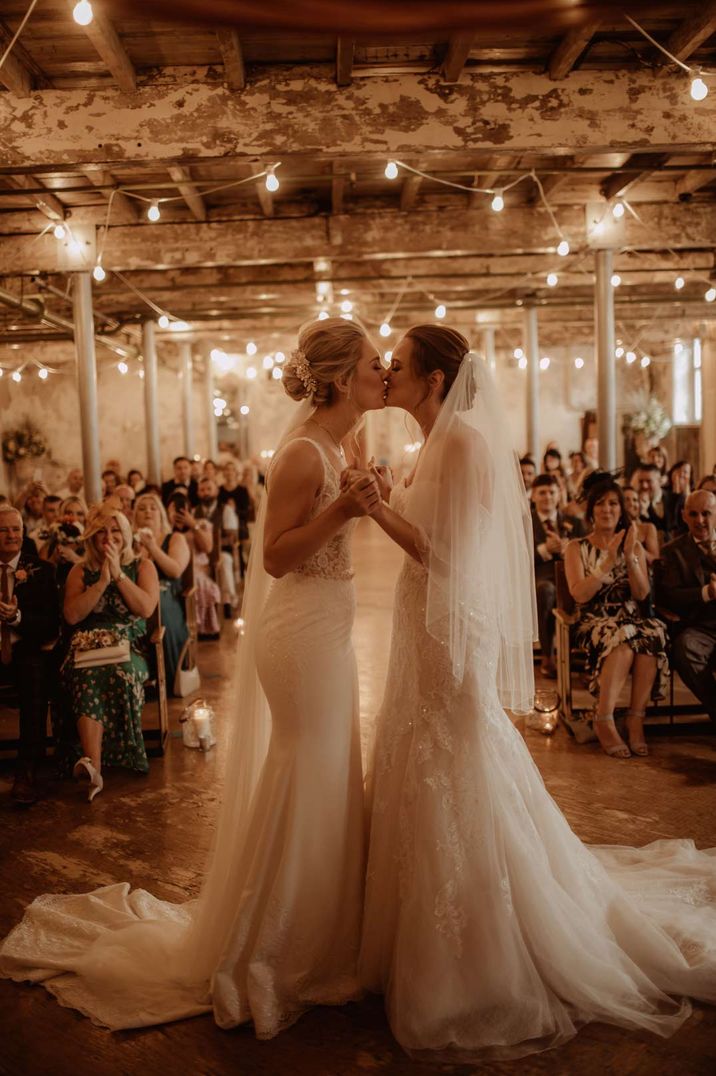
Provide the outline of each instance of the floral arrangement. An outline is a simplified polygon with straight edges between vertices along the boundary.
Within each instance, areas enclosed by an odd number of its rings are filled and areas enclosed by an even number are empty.
[[[75,632],[72,638],[71,643],[73,650],[85,651],[103,647],[117,646],[121,639],[120,635],[116,632],[108,629],[98,628]]]
[[[632,434],[643,433],[646,437],[662,440],[670,430],[672,425],[671,419],[665,408],[656,397],[645,394],[634,401],[634,410],[627,420],[627,427]]]
[[[3,460],[7,463],[14,463],[20,460],[31,457],[39,457],[45,454],[47,447],[44,438],[40,431],[27,419],[20,427],[13,431],[9,431],[3,436],[2,443]]]
[[[46,530],[40,531],[37,537],[50,543],[48,551],[51,555],[55,551],[58,545],[70,547],[77,552],[81,552],[83,541],[83,528],[81,524],[73,523],[63,520],[54,523]]]

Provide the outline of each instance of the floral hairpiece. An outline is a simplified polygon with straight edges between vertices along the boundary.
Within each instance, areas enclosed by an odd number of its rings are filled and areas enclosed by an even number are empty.
[[[317,382],[312,372],[305,353],[301,348],[296,348],[291,355],[291,361],[297,377],[300,379],[308,393],[315,393],[318,386]]]

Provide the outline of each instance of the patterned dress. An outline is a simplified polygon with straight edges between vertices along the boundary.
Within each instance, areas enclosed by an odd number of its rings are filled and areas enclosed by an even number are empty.
[[[668,671],[668,661],[666,653],[666,627],[658,618],[644,614],[639,603],[632,597],[624,554],[620,553],[616,564],[603,584],[591,600],[578,606],[580,618],[576,626],[576,642],[585,652],[590,691],[597,697],[599,690],[601,670],[604,661],[613,650],[625,642],[636,653],[654,655],[657,659],[657,674],[652,695],[659,699],[665,694]],[[586,577],[600,572],[600,562],[605,553],[585,537],[579,541],[580,555]]]
[[[84,714],[103,725],[102,765],[120,765],[146,774],[149,768],[142,732],[142,714],[144,703],[143,685],[148,676],[147,661],[137,645],[146,633],[146,621],[131,613],[120,594],[117,584],[112,581],[91,613],[73,629],[73,641],[82,632],[105,630],[112,633],[118,641],[126,638],[131,645],[130,660],[123,663],[80,669],[74,667],[72,642],[63,668],[65,684],[70,695],[75,720]],[[136,560],[123,567],[123,571],[133,582],[137,581],[140,560]],[[97,582],[100,573],[85,567],[83,577],[86,588]],[[72,763],[80,755],[79,749]]]

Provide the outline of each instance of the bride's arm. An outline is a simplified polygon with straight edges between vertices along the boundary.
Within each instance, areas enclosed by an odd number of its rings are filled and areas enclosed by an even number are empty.
[[[286,447],[270,472],[263,550],[265,570],[276,579],[293,570],[318,551],[350,518],[371,513],[379,503],[379,495],[376,483],[370,475],[360,475],[326,509],[313,518],[309,518],[317,494],[321,487],[324,475],[322,461],[315,451],[302,442]]]
[[[428,544],[424,532],[413,525],[383,502],[373,514],[373,518],[390,538],[414,559],[424,565],[428,548]]]

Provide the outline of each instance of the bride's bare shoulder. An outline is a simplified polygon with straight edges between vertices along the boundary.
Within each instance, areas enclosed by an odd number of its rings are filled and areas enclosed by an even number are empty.
[[[307,437],[299,427],[291,437],[277,452],[272,461],[266,484],[271,486],[282,485],[289,480],[293,484],[305,481],[321,481],[324,469],[321,454],[314,442]]]

